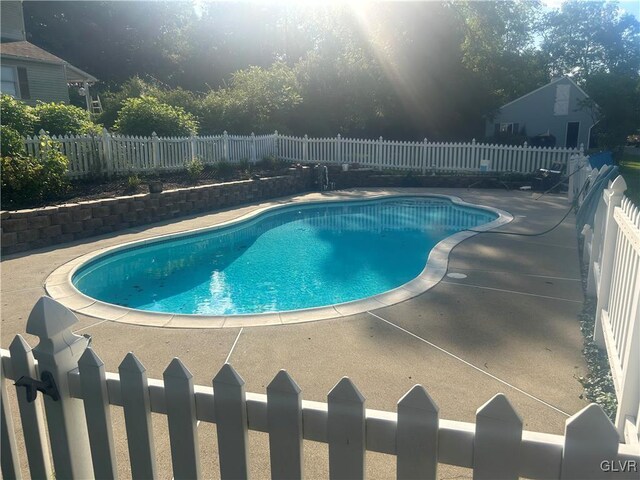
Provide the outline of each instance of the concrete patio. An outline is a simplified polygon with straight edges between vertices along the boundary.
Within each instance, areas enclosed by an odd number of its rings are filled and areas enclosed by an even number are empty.
[[[476,409],[498,392],[504,392],[523,419],[524,429],[562,434],[565,420],[586,405],[576,377],[586,372],[577,315],[583,303],[575,228],[572,214],[558,228],[543,236],[480,234],[462,242],[451,253],[447,272],[465,274],[465,278],[445,277],[438,285],[418,297],[384,308],[343,318],[296,324],[250,327],[228,327],[220,329],[185,329],[138,326],[80,316],[77,331],[92,336],[94,349],[105,363],[108,371],[115,371],[126,353],[132,350],[143,363],[150,378],[159,378],[172,357],[179,356],[193,373],[196,384],[207,385],[226,360],[244,377],[247,392],[263,393],[278,369],[287,369],[301,387],[304,399],[321,401],[342,376],[349,376],[367,399],[367,408],[394,410],[397,400],[416,383],[422,384],[440,408],[440,418],[473,422]],[[1,259],[2,289],[1,347],[6,349],[16,334],[23,334],[33,347],[38,340],[24,333],[26,320],[36,300],[44,294],[43,282],[54,269],[79,256],[110,245],[206,226],[235,218],[265,205],[323,198],[360,197],[382,189],[363,189],[302,195],[133,229]],[[565,197],[516,191],[447,189],[384,190],[456,195],[468,202],[500,208],[513,214],[514,220],[496,231],[536,233],[555,225],[570,207]],[[159,478],[172,478],[166,418],[154,414]],[[204,477],[218,477],[214,425],[199,425]],[[327,446],[307,441],[305,449],[307,478],[323,478],[328,475]],[[265,434],[251,433],[253,477],[268,478],[269,466],[268,441]],[[114,429],[121,478],[130,477],[122,411],[113,407]],[[393,458],[380,454],[367,454],[367,470],[370,478],[387,478],[396,474]],[[465,470],[443,466],[441,476],[466,475]]]

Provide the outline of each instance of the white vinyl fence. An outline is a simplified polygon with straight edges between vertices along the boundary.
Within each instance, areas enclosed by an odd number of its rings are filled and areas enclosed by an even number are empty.
[[[593,225],[585,229],[584,259],[588,262],[589,268],[587,292],[597,298],[596,321],[594,335],[594,341],[607,351],[618,402],[618,409],[615,422],[617,430],[627,443],[639,443],[640,398],[640,209],[623,195],[627,187],[623,176],[618,176],[604,191],[597,208]]]
[[[69,175],[74,178],[101,175],[127,174],[133,172],[167,171],[184,168],[186,163],[197,156],[206,164],[214,164],[223,160],[234,163],[245,159],[253,163],[267,156],[273,156],[292,163],[357,164],[362,168],[393,169],[421,172],[503,172],[528,173],[557,164],[567,166],[570,158],[582,149],[551,148],[482,144],[475,141],[464,143],[410,142],[382,140],[344,139],[339,135],[334,138],[317,138],[284,136],[279,134],[240,136],[224,134],[215,136],[191,137],[134,137],[111,134],[104,130],[101,136],[53,136],[70,162]],[[25,143],[28,153],[35,154],[39,151],[40,139],[36,136],[26,138]]]
[[[132,478],[156,478],[167,473],[157,471],[151,413],[163,414],[167,419],[174,479],[202,478],[197,431],[199,421],[216,424],[221,479],[247,479],[249,470],[248,430],[267,433],[272,478],[303,478],[305,439],[328,444],[330,478],[364,478],[367,450],[395,456],[397,478],[437,478],[438,462],[473,469],[473,479],[515,479],[520,477],[554,479],[636,478],[640,454],[636,446],[619,444],[618,433],[599,406],[591,404],[567,420],[564,436],[523,431],[523,421],[505,396],[499,393],[478,409],[475,424],[439,419],[438,408],[422,386],[416,385],[399,400],[396,413],[366,409],[364,397],[346,376],[327,395],[327,403],[303,400],[300,388],[285,371],[280,371],[267,387],[266,395],[245,392],[244,381],[229,363],[224,365],[209,386],[196,386],[187,367],[177,357],[166,367],[162,380],[148,379],[143,365],[131,352],[125,357],[116,373],[107,373],[98,355],[88,346],[89,340],[71,333],[77,318],[64,307],[46,296],[37,302],[27,322],[27,332],[38,336],[41,342],[32,350],[19,334],[8,350],[2,350],[2,423],[1,461],[3,479],[21,478],[12,412],[7,403],[9,379],[29,384],[25,378],[52,378],[57,388],[29,403],[23,387],[18,387],[18,404],[31,478],[65,478],[117,478],[117,468],[111,418],[111,406],[123,407]]]

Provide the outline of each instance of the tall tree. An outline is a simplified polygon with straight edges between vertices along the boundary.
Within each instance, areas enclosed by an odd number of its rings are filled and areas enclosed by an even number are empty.
[[[545,16],[542,31],[543,39],[541,48],[548,60],[552,75],[571,75],[580,83],[584,83],[591,74],[612,73],[626,75],[637,73],[640,69],[640,22],[631,15],[621,11],[616,2],[606,2],[602,1],[586,2],[573,0],[563,3],[560,9],[552,11]]]
[[[169,82],[177,64],[175,55],[183,28],[195,14],[191,3],[164,1],[125,1],[121,2],[105,1],[52,1],[27,2],[23,4],[28,40],[42,47],[106,82],[113,81],[121,82],[135,75],[149,75]]]
[[[541,13],[540,1],[517,0],[495,2],[453,2],[452,7],[456,12],[464,29],[464,36],[461,47],[463,52],[463,64],[477,75],[491,95],[487,102],[495,107],[520,96],[548,82],[548,73],[544,58],[535,47],[535,39],[539,32]]]

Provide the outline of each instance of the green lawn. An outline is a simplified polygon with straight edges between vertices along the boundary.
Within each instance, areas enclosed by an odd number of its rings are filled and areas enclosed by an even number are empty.
[[[625,179],[627,186],[626,196],[632,200],[637,206],[640,206],[640,156],[635,156],[625,153],[620,162],[620,170]]]

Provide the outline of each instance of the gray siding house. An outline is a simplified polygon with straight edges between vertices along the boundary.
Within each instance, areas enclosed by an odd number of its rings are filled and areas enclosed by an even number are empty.
[[[502,133],[508,133],[519,134],[525,128],[527,136],[532,137],[539,135],[550,134],[556,138],[556,147],[579,147],[583,144],[585,149],[589,147],[590,132],[595,122],[589,109],[580,107],[580,102],[589,96],[568,77],[562,77],[554,80],[548,84],[502,106],[498,114],[491,119],[487,120],[485,136],[489,137]]]
[[[35,105],[37,101],[69,103],[68,85],[72,84],[84,87],[87,94],[89,85],[97,81],[95,77],[75,67],[64,60],[26,41],[26,35],[23,16],[22,2],[18,1],[0,1],[0,45],[1,91],[23,101],[28,104]],[[87,105],[88,110],[90,105],[88,100]]]

